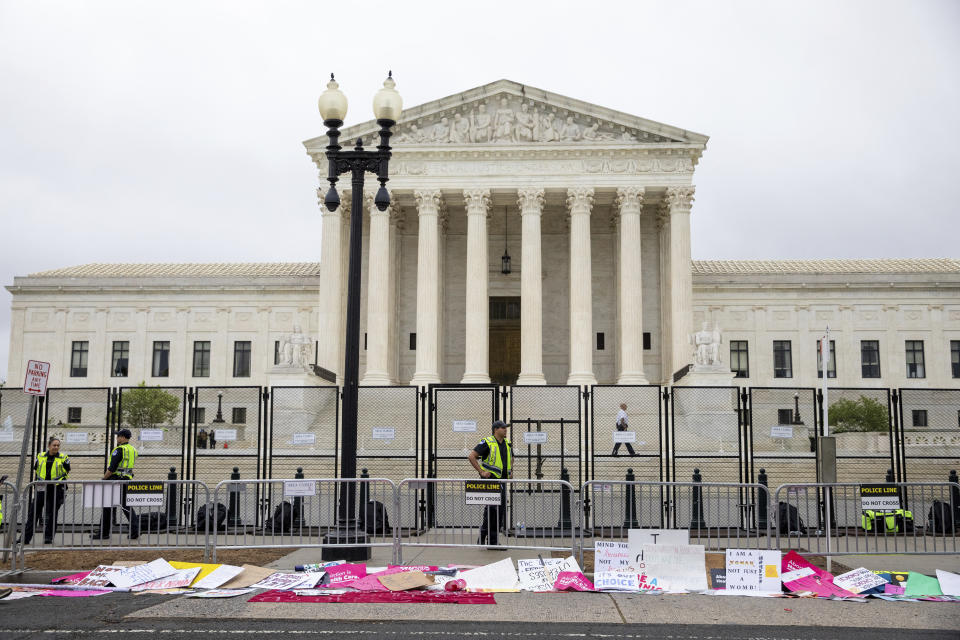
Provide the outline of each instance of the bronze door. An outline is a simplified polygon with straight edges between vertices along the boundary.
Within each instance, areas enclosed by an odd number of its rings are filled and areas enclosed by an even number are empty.
[[[512,385],[516,383],[520,370],[521,333],[520,328],[520,297],[490,297],[489,358],[489,370],[491,382],[502,385]]]

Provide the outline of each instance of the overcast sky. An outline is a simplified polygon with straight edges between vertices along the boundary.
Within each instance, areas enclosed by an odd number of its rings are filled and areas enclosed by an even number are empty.
[[[960,257],[957,208],[960,184],[960,1],[775,2],[413,2],[58,2],[0,0],[0,285],[37,270],[94,262],[318,261],[321,224],[316,200],[317,174],[300,143],[324,132],[315,102],[332,70],[351,101],[347,125],[371,119],[370,99],[390,68],[409,107],[504,78],[705,134],[711,138],[695,174],[692,249],[694,259]],[[10,293],[0,291],[0,380],[7,374]]]

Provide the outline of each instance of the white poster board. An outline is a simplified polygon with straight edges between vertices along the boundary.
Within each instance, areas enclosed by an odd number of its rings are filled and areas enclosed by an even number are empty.
[[[632,431],[614,431],[612,437],[614,443],[632,443],[636,442],[636,432]]]
[[[163,429],[142,429],[140,432],[140,441],[164,441],[164,434]]]
[[[375,440],[384,440],[391,441],[395,439],[395,433],[396,429],[393,427],[372,427],[372,438]]]
[[[218,441],[237,441],[237,429],[214,429],[215,439]]]
[[[476,590],[517,590],[519,578],[514,566],[512,558],[507,558],[500,561],[477,568],[462,572],[457,576],[465,580],[467,589]]]
[[[534,432],[523,432],[523,442],[528,445],[537,444],[546,444],[548,435],[546,432],[538,431]]]
[[[111,581],[115,586],[123,588],[128,588],[148,582],[154,581],[174,574],[177,570],[161,558],[146,564],[126,568],[118,574],[111,576]]]
[[[477,432],[477,422],[472,420],[453,420],[452,423],[452,427],[454,432]]]
[[[630,529],[628,533],[629,557],[630,566],[639,571],[643,569],[643,546],[650,544],[662,544],[685,545],[689,543],[689,530],[683,529]]]
[[[83,508],[99,508],[119,506],[121,498],[121,483],[110,483],[106,484],[83,484]]]
[[[316,441],[316,434],[312,433],[293,433],[293,445],[314,445]]]
[[[705,591],[709,588],[706,577],[704,545],[663,544],[646,544],[641,548],[645,565],[644,574],[649,578],[656,578],[658,584],[662,589],[672,591]]]

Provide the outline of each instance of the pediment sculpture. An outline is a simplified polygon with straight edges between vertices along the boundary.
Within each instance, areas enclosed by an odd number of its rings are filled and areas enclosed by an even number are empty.
[[[497,97],[444,111],[432,117],[398,123],[392,142],[398,144],[488,144],[492,143],[527,144],[592,142],[646,143],[673,142],[669,138],[532,100],[510,95]]]

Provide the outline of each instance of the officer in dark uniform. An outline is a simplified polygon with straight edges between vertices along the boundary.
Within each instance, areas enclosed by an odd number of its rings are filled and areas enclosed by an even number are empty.
[[[133,471],[138,454],[136,449],[128,443],[133,433],[128,429],[120,429],[117,433],[117,446],[112,450],[109,466],[103,477],[104,480],[119,480],[125,483],[133,478]],[[130,526],[129,538],[133,540],[139,538],[139,521],[133,508],[125,506],[126,496],[126,483],[121,490],[121,504],[120,508],[127,518]],[[92,539],[109,539],[111,534],[114,511],[114,507],[104,507],[102,516],[100,531],[92,535]]]
[[[44,544],[52,544],[56,528],[57,515],[64,502],[66,485],[59,482],[55,484],[37,485],[35,500],[30,505],[24,527],[22,544],[29,544],[32,539],[37,518],[40,513],[44,513]],[[37,455],[34,467],[35,476],[38,481],[59,481],[66,480],[71,469],[69,457],[60,452],[60,440],[52,436],[48,442],[48,450]]]
[[[506,437],[508,427],[505,422],[497,420],[492,424],[492,435],[485,438],[468,453],[468,460],[482,479],[509,479],[512,475],[512,460],[513,456],[510,442]],[[506,505],[505,486],[501,482],[500,489],[501,498],[500,505],[487,506],[484,510],[483,522],[480,531],[480,544],[487,542],[492,547],[497,547],[499,530],[506,527]]]

